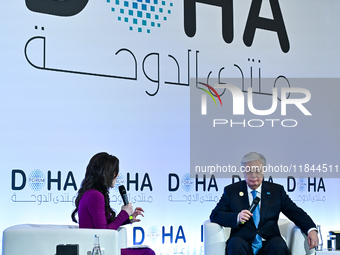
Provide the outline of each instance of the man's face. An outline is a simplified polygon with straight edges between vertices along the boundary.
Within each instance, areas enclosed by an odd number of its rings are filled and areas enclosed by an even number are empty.
[[[257,161],[252,161],[244,164],[244,171],[245,169],[244,176],[247,184],[251,189],[255,189],[259,187],[263,180],[262,164],[261,160],[255,160]]]

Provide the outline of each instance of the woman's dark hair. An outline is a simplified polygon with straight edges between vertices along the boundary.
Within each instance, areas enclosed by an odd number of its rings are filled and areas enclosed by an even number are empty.
[[[90,161],[86,169],[85,177],[81,184],[75,203],[76,208],[72,213],[71,217],[74,222],[78,222],[75,216],[78,211],[79,202],[86,191],[90,189],[94,189],[100,192],[104,195],[105,201],[105,211],[106,217],[111,216],[109,222],[113,221],[116,215],[110,206],[109,195],[109,188],[111,187],[113,179],[117,177],[119,173],[119,162],[118,158],[109,154],[105,152],[101,152],[93,156]]]

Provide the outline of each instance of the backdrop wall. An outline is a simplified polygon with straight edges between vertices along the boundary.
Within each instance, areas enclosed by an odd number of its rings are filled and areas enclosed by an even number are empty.
[[[21,0],[0,2],[1,27],[0,54],[1,68],[0,116],[1,122],[0,145],[1,197],[2,204],[0,231],[12,225],[27,223],[72,224],[70,215],[74,208],[74,200],[84,175],[87,163],[95,153],[105,151],[119,157],[121,170],[117,184],[125,184],[132,205],[144,207],[145,215],[141,222],[129,227],[129,244],[148,244],[159,254],[203,254],[202,225],[218,201],[225,186],[244,176],[238,172],[211,175],[211,171],[197,174],[195,166],[238,166],[242,156],[250,151],[257,151],[266,155],[269,165],[290,167],[290,172],[266,174],[266,178],[283,185],[292,199],[310,214],[317,224],[321,225],[324,243],[329,230],[340,230],[338,194],[340,190],[338,177],[340,125],[338,114],[340,106],[337,96],[340,90],[338,85],[340,53],[338,43],[340,39],[339,22],[340,2],[335,0],[322,1],[312,0],[286,1],[203,1],[140,0],[56,1]],[[217,106],[208,94],[195,86],[197,81],[214,85],[218,82],[235,85],[244,96],[245,113],[236,115],[231,92],[218,88],[223,107],[215,95]],[[282,114],[281,88],[302,88],[312,96],[301,105],[312,115],[305,114],[296,104],[287,104],[286,116]],[[248,87],[253,88],[254,109],[269,110],[273,101],[279,102],[276,111],[261,116],[249,110]],[[111,191],[111,206],[119,211],[122,204],[117,187]],[[207,97],[207,115],[201,113],[202,95]],[[293,92],[290,99],[306,98],[306,94]],[[277,77],[278,98],[272,96],[274,82]],[[213,125],[215,119],[222,119],[226,124]]]

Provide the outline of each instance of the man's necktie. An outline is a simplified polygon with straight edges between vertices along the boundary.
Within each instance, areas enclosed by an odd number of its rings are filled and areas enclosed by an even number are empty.
[[[262,239],[257,233],[256,236],[252,244],[253,253],[256,255],[259,250],[262,246]],[[258,228],[258,226],[260,219],[260,211],[259,206],[258,204],[253,212],[253,218],[256,228]],[[255,199],[258,191],[254,190],[250,193],[252,193],[253,199]]]

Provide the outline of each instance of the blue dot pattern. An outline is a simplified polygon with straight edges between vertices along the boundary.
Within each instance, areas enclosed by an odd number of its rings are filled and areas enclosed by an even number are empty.
[[[173,3],[171,1],[159,0],[106,0],[106,2],[115,5],[111,7],[111,11],[117,15],[117,20],[128,24],[128,28],[130,31],[134,31],[150,33],[152,29],[161,27],[163,22],[167,21],[169,16],[172,12]]]
[[[156,226],[152,225],[148,230],[147,232],[147,236],[149,240],[150,241],[154,244],[156,244],[157,240],[160,236],[160,231]]]
[[[122,174],[119,174],[116,180],[116,182],[113,188],[114,191],[117,192],[119,191],[119,187],[120,185],[124,185],[125,184],[125,180]]]
[[[186,192],[190,192],[193,188],[194,184],[194,180],[190,178],[190,174],[188,173],[186,174],[184,174],[182,178],[181,183],[182,185],[181,186],[184,190]]]
[[[43,186],[44,188],[45,186],[46,181],[44,173],[39,170],[34,170],[29,174],[28,181],[30,188],[35,191],[39,191],[42,190]]]

